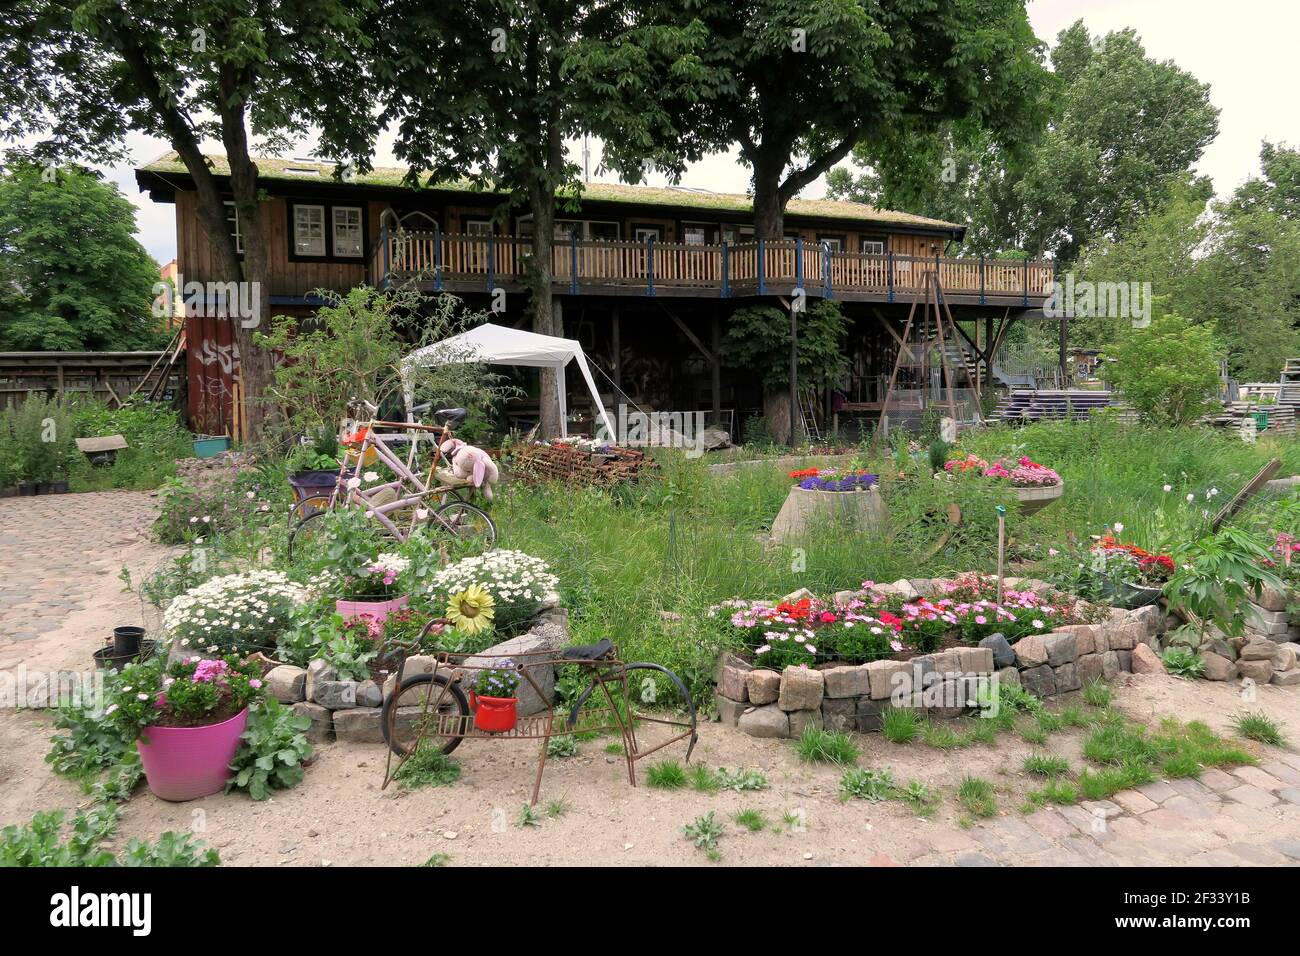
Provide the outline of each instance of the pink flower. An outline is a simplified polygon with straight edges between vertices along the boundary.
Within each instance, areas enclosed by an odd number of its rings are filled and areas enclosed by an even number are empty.
[[[255,689],[259,689],[264,685],[260,679],[253,679],[249,681],[249,686]]]

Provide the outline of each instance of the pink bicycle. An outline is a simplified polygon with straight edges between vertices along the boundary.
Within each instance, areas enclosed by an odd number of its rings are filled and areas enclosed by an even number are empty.
[[[367,421],[356,418],[358,426],[345,442],[347,446],[332,493],[305,498],[294,506],[288,542],[288,558],[292,563],[296,551],[301,554],[320,529],[322,516],[340,507],[361,508],[384,529],[385,534],[402,543],[420,526],[450,537],[471,551],[487,551],[495,545],[496,528],[488,513],[459,496],[470,482],[456,479],[445,469],[439,469],[442,444],[454,436],[452,427],[466,420],[466,409],[445,409],[434,412],[435,425],[380,420],[376,406],[363,401],[349,405],[349,413],[362,408],[370,415]],[[417,471],[417,447],[422,436],[433,436],[433,453],[426,471]],[[384,482],[365,480],[380,463],[395,477]],[[403,442],[409,446],[404,460],[394,447]]]

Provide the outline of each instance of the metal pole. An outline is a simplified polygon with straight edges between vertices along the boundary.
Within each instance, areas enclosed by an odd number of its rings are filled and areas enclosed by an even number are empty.
[[[999,504],[996,508],[998,519],[998,546],[997,569],[997,602],[1000,607],[1003,603],[1004,587],[1005,543],[1005,525],[1006,507]]]
[[[789,373],[790,377],[790,442],[792,447],[796,444],[798,431],[797,427],[798,415],[798,388],[797,367],[798,357],[797,334],[797,310],[794,304],[796,300],[792,300],[791,305]]]

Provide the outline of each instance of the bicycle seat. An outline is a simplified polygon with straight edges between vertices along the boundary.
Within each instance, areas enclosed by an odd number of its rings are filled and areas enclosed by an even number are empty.
[[[450,409],[442,409],[435,412],[434,417],[438,423],[453,426],[459,425],[466,420],[468,412],[465,408],[454,408]]]
[[[569,646],[561,651],[561,658],[568,660],[576,660],[593,661],[601,659],[609,655],[613,649],[612,641],[607,638],[593,644]]]

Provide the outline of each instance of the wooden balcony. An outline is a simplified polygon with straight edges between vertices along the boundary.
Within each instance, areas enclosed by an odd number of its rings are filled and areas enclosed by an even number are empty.
[[[827,246],[795,240],[755,240],[729,245],[680,244],[655,241],[590,241],[557,239],[552,251],[552,278],[557,293],[708,298],[787,296],[802,288],[807,296],[852,301],[908,302],[914,297],[924,274],[937,268],[949,303],[1040,307],[1054,278],[1052,262],[974,258],[917,257],[832,251]],[[370,262],[371,283],[380,286],[415,281],[424,291],[489,292],[497,288],[521,291],[532,252],[531,239],[416,232],[383,232]]]

